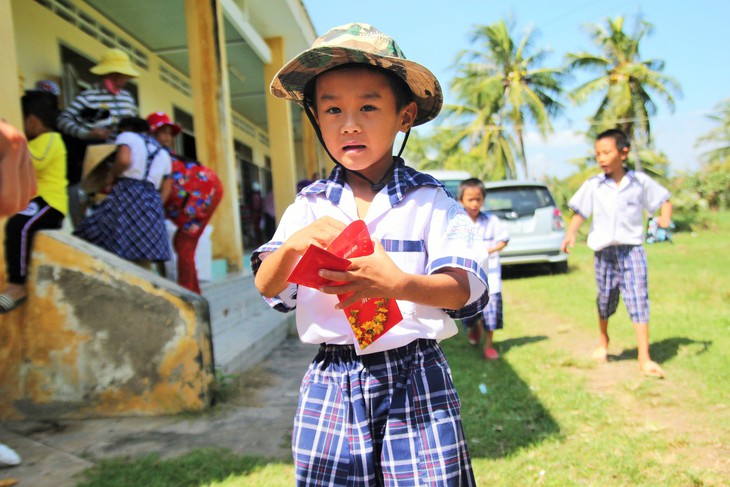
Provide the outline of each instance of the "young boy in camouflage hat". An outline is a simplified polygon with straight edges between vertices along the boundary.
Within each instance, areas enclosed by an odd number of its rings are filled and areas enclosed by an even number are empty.
[[[477,314],[488,301],[487,277],[482,265],[473,256],[469,217],[436,179],[409,168],[393,151],[396,135],[435,118],[442,105],[442,89],[433,74],[422,66],[406,59],[393,39],[367,24],[350,24],[332,29],[280,70],[270,86],[273,95],[302,104],[335,166],[329,177],[306,186],[286,211],[272,240],[251,255],[256,285],[269,304],[279,311],[295,311],[300,340],[321,346],[303,380],[293,433],[293,453],[298,485],[475,485],[460,416],[460,404],[447,362],[437,342],[458,333],[453,319]],[[376,247],[372,255],[350,259],[352,265],[344,272],[320,269],[319,276],[341,284],[316,289],[287,283],[290,272],[311,243],[325,248],[350,223],[359,219],[365,222]],[[379,297],[395,299],[404,319],[365,349],[359,349],[343,309],[362,300]],[[336,295],[353,293],[341,303]]]

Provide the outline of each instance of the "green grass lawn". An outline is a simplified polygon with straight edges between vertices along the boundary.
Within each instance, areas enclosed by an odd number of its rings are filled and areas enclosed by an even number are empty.
[[[597,339],[592,254],[582,242],[572,251],[569,274],[513,273],[504,281],[505,329],[494,335],[503,359],[488,363],[481,359],[481,349],[469,345],[463,333],[443,343],[462,402],[462,414],[478,485],[648,485],[687,486],[728,485],[730,481],[730,289],[730,254],[727,250],[730,233],[730,212],[714,216],[712,228],[695,234],[675,234],[673,244],[647,245],[651,307],[651,353],[668,374],[664,381],[639,375],[633,329],[622,303],[610,323],[610,363],[597,365],[589,359]],[[84,486],[286,486],[293,484],[293,465],[210,450],[201,450],[167,462],[150,457],[131,462],[123,460],[105,462],[89,472]],[[486,384],[487,394],[480,393],[479,384]]]

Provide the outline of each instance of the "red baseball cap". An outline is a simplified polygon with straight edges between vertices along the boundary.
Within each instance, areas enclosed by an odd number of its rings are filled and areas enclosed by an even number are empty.
[[[172,127],[173,133],[173,137],[181,132],[181,127],[176,124],[172,122],[169,116],[163,112],[156,112],[149,115],[146,119],[150,127],[150,131],[153,133],[163,126],[168,125]]]

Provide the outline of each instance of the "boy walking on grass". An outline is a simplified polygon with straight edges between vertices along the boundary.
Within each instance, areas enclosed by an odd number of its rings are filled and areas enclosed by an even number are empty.
[[[303,380],[293,433],[293,451],[297,485],[475,485],[460,415],[460,405],[449,368],[438,342],[458,332],[454,319],[474,315],[485,306],[488,295],[486,272],[472,256],[468,216],[435,179],[412,169],[392,152],[396,135],[435,118],[442,105],[442,89],[433,74],[422,66],[406,59],[394,40],[367,24],[350,24],[332,29],[280,70],[271,85],[273,95],[302,104],[335,166],[329,177],[304,187],[284,214],[272,240],[255,250],[251,259],[257,288],[271,305],[282,312],[296,309],[298,335],[303,342],[322,345]],[[351,221],[364,220],[376,248],[370,256],[352,258],[346,271],[319,269],[319,276],[335,282],[317,289],[287,283],[288,275],[310,244],[326,248]],[[349,318],[341,310],[372,297],[396,300],[403,319],[366,348],[359,349]],[[340,303],[337,295],[352,293]]]
[[[509,240],[509,235],[506,227],[500,219],[491,213],[481,211],[486,195],[486,189],[481,179],[471,178],[461,182],[458,189],[458,200],[464,208],[472,221],[475,234],[475,243],[488,253],[488,273],[489,301],[481,316],[463,319],[462,323],[468,331],[468,340],[473,345],[479,345],[482,325],[486,333],[483,356],[487,360],[499,360],[499,352],[494,348],[493,337],[494,331],[503,328],[503,315],[501,285],[501,265],[499,259],[499,253],[507,244]]]
[[[593,358],[602,362],[607,361],[609,340],[608,331],[608,318],[616,312],[620,293],[622,294],[636,334],[639,366],[642,373],[649,376],[663,377],[664,373],[661,367],[650,358],[649,347],[649,304],[646,254],[642,244],[644,236],[643,214],[644,210],[652,214],[660,209],[659,227],[666,228],[670,227],[672,210],[669,191],[642,172],[628,170],[624,165],[629,152],[630,144],[626,135],[618,129],[610,129],[598,135],[595,144],[596,159],[605,174],[592,177],[581,186],[568,204],[574,212],[561,249],[567,253],[575,244],[577,232],[583,221],[592,215],[593,219],[588,237],[588,246],[595,251],[594,264],[598,293],[597,302],[600,334],[598,347],[593,354]]]

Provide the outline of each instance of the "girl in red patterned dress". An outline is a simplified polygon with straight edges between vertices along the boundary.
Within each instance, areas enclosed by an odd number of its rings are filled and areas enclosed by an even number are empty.
[[[151,132],[160,144],[168,150],[172,159],[172,191],[164,203],[166,217],[178,227],[173,239],[173,246],[177,256],[177,282],[182,286],[201,295],[195,262],[195,253],[198,242],[215,209],[223,196],[223,187],[217,175],[210,169],[197,162],[175,154],[172,148],[175,137],[182,129],[170,120],[169,116],[162,112],[155,112],[147,117]]]

